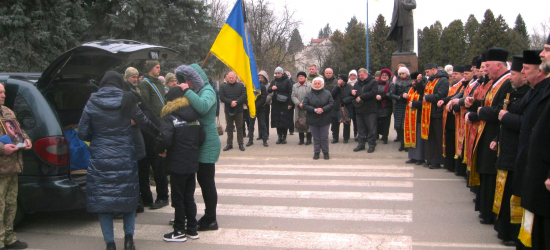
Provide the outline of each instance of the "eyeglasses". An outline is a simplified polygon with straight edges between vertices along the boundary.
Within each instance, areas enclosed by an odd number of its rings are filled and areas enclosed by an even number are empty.
[[[389,77],[389,75],[385,74],[380,75],[382,76]]]

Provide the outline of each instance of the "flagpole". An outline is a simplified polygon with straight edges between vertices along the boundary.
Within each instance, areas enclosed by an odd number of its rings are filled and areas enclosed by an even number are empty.
[[[204,67],[209,58],[211,54],[211,52],[210,50],[205,59],[206,60],[204,60],[202,65],[201,68],[205,68]]]
[[[366,33],[366,66],[367,71],[369,71],[369,35],[368,18],[368,0],[366,2],[367,10]]]

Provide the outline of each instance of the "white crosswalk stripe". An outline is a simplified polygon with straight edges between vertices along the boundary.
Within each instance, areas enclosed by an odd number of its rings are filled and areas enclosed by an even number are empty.
[[[409,172],[396,172],[392,171],[388,172],[387,171],[383,172],[382,171],[378,172],[339,172],[335,171],[331,172],[311,171],[299,171],[295,170],[289,171],[283,171],[261,170],[245,170],[224,168],[220,170],[216,169],[216,174],[229,174],[252,175],[268,175],[291,176],[314,176],[337,177],[383,177],[396,178],[413,177],[413,173]]]
[[[243,178],[232,178],[216,177],[216,183],[231,184],[261,185],[272,185],[305,186],[345,186],[368,187],[394,187],[413,188],[413,181],[375,181],[353,180],[348,180],[344,181],[340,180],[328,180],[318,179],[314,180],[300,179],[269,179],[265,178],[261,179]]]

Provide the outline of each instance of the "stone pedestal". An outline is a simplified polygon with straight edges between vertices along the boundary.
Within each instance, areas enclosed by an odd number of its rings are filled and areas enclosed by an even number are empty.
[[[392,54],[392,58],[391,67],[392,73],[397,71],[398,67],[398,64],[405,64],[411,73],[418,71],[418,58],[415,52],[404,52],[402,53],[394,53]]]

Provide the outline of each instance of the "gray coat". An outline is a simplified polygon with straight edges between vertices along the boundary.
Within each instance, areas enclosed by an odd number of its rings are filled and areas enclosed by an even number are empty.
[[[293,85],[291,99],[292,97],[292,101],[295,105],[295,121],[299,118],[306,118],[306,110],[297,106],[301,103],[303,103],[305,97],[311,90],[311,83],[306,81],[302,86],[300,83],[296,83]],[[309,128],[308,130],[301,130],[297,129],[295,130],[299,133],[305,133],[309,132]]]

